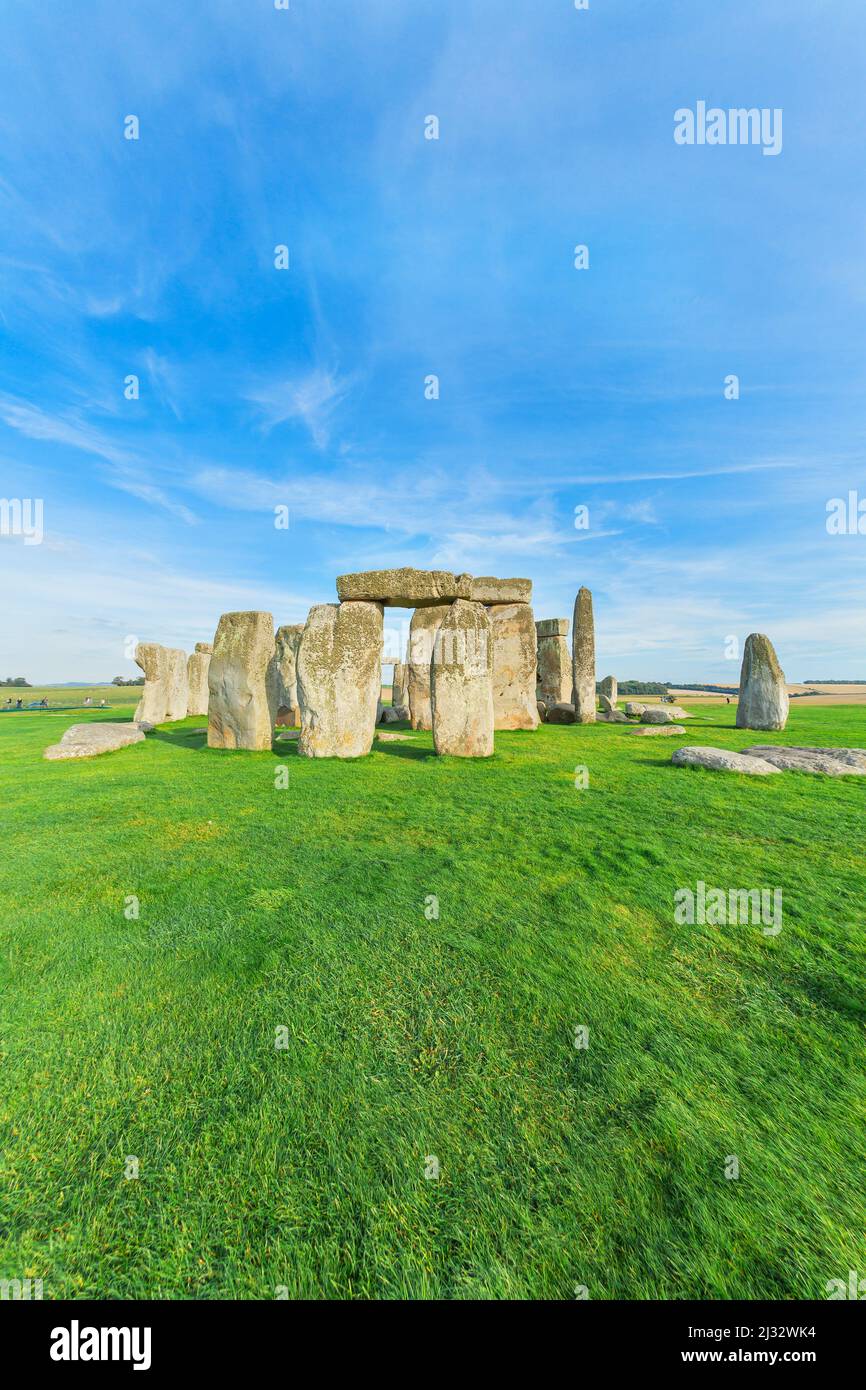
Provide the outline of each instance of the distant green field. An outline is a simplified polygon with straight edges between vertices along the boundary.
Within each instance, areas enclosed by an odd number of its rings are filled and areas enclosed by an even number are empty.
[[[756,742],[866,746],[866,706],[795,708],[781,736],[735,730],[733,707],[701,707],[682,739],[636,739],[616,725],[544,726],[535,733],[498,734],[492,760],[435,759],[429,733],[377,744],[370,758],[350,763],[300,759],[289,742],[261,754],[208,751],[200,718],[158,730],[142,744],[88,762],[44,762],[41,750],[86,713],[0,716],[2,1042],[0,1276],[43,1278],[45,1297],[310,1298],[572,1298],[582,1285],[591,1298],[823,1299],[827,1280],[866,1272],[866,1148],[864,779],[787,774],[762,780],[671,767],[671,748],[696,741],[740,749]],[[676,925],[674,892],[700,880],[712,886],[783,889],[783,930],[772,938],[755,925]],[[137,692],[112,690],[128,715]]]
[[[96,706],[104,699],[110,709],[122,711],[124,715],[136,706],[141,697],[142,687],[117,687],[108,685],[82,688],[34,687],[30,688],[10,687],[0,687],[0,712],[10,699],[14,705],[19,698],[26,705],[47,698],[51,709],[65,712],[83,709],[85,698],[90,697]]]

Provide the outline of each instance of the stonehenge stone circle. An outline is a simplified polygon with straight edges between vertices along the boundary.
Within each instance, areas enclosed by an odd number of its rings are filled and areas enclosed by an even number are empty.
[[[381,661],[383,641],[383,614],[381,602],[351,601],[311,607],[300,644],[297,660],[297,685],[301,716],[301,730],[298,748],[300,756],[353,758],[369,754],[375,733],[381,685]]]
[[[449,608],[436,635],[431,666],[431,698],[434,746],[437,754],[465,757],[488,757],[494,752],[493,648],[490,617],[482,604],[457,599]]]
[[[275,649],[273,619],[270,613],[259,611],[224,613],[219,620],[209,669],[208,746],[212,748],[262,750],[271,749],[276,711],[273,701],[273,688],[268,676]]]
[[[536,692],[537,658],[537,638],[532,609],[527,603],[491,605],[487,607],[493,646],[493,684],[494,730],[534,730],[539,725]]]
[[[50,760],[63,760],[96,756],[145,740],[145,733],[134,720],[126,723],[100,722],[72,725],[64,733],[58,743],[44,749],[43,758]]]
[[[187,664],[188,688],[188,696],[187,715],[207,715],[209,694],[208,685],[208,673],[213,647],[211,643],[197,643],[194,652],[190,654]]]
[[[569,619],[548,619],[536,622],[537,650],[537,680],[536,693],[538,698],[548,703],[570,703],[573,686],[572,660],[568,647],[567,636],[569,624]]]
[[[136,709],[135,720],[153,725],[180,720],[186,717],[188,704],[188,686],[187,655],[183,650],[167,648],[155,643],[138,643],[134,659],[146,676],[141,699]]]
[[[740,678],[739,698],[736,716],[736,727],[760,730],[784,730],[789,712],[789,700],[785,678],[774,649],[769,639],[763,634],[751,633],[746,640]]]
[[[408,663],[409,707],[412,729],[432,730],[431,683],[431,663],[436,635],[441,624],[448,613],[450,605],[417,608],[410,623]]]
[[[271,698],[276,708],[276,724],[280,727],[297,727],[300,723],[300,712],[297,688],[297,656],[304,629],[304,624],[282,625],[277,631],[275,638],[275,649],[269,673],[272,689]]]
[[[595,722],[596,710],[595,644],[592,596],[589,588],[581,587],[575,602],[572,632],[573,654],[573,701],[575,712],[575,723]]]
[[[607,698],[610,702],[612,706],[616,706],[618,697],[618,685],[616,676],[607,676],[601,682],[599,686],[599,694]]]

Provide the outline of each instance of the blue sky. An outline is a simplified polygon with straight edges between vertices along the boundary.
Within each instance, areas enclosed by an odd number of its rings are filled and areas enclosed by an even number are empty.
[[[303,620],[311,603],[333,601],[338,572],[409,564],[533,578],[536,617],[569,616],[580,584],[595,593],[599,674],[706,681],[737,678],[725,642],[758,629],[772,636],[789,679],[866,676],[866,536],[827,535],[827,500],[866,488],[863,462],[866,187],[864,172],[866,8],[859,0],[591,1],[587,12],[567,0],[298,0],[150,0],[145,4],[43,2],[5,10],[0,33],[0,496],[44,499],[44,543],[0,536],[0,669],[41,682],[138,674],[123,652],[128,635],[192,648],[228,609],[268,608],[278,623]],[[677,146],[673,112],[698,102],[783,109],[783,150],[774,158],[751,146]],[[574,269],[574,245],[589,246],[589,270]],[[289,246],[290,269],[274,269],[274,246]],[[275,505],[289,505],[290,529],[274,528]],[[740,376],[740,399],[724,399],[727,375]],[[440,377],[440,399],[424,399],[427,375]],[[127,115],[139,117],[140,139],[123,138]],[[439,141],[423,138],[429,114],[440,119]],[[140,377],[140,399],[124,399],[128,375]],[[589,530],[573,527],[578,505],[589,507]]]

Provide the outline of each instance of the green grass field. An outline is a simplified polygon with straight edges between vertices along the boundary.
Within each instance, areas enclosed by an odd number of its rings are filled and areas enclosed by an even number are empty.
[[[282,1287],[291,1297],[464,1298],[604,1298],[824,1298],[826,1281],[866,1270],[864,972],[864,780],[792,774],[754,779],[671,767],[671,750],[691,741],[740,749],[757,742],[866,746],[866,707],[795,708],[781,736],[735,731],[733,707],[703,708],[683,739],[632,739],[619,726],[543,727],[535,734],[499,734],[491,761],[435,759],[429,733],[378,745],[366,761],[305,761],[286,743],[269,755],[208,751],[201,719],[159,730],[144,743],[91,761],[47,763],[40,754],[70,723],[119,713],[0,715],[3,1174],[0,1192],[0,1275],[44,1279],[44,1297],[274,1298]],[[772,939],[755,926],[676,926],[672,895],[699,880],[726,887],[781,887],[784,929]],[[128,718],[138,691],[112,692]],[[575,1026],[589,1027],[589,1048],[575,1048]],[[589,788],[575,788],[576,766],[588,768]],[[724,1176],[733,1154],[741,1176]]]

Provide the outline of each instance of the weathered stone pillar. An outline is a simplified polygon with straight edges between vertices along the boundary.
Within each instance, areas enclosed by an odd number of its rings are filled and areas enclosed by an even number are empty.
[[[575,602],[572,634],[573,646],[573,702],[576,723],[595,723],[596,709],[595,645],[592,595],[588,588],[581,587]]]
[[[451,606],[436,635],[431,668],[431,699],[434,747],[437,754],[467,757],[487,757],[494,752],[493,649],[491,622],[485,609],[480,603],[458,600]]]
[[[536,692],[537,698],[550,704],[571,703],[573,684],[572,659],[568,648],[567,635],[570,621],[566,618],[541,620],[535,624],[537,639],[537,681]]]
[[[432,729],[430,670],[435,638],[441,624],[450,610],[449,604],[417,608],[413,614],[410,627],[408,666],[409,705],[412,729],[428,730]]]
[[[789,710],[789,700],[786,680],[771,642],[764,634],[751,633],[746,640],[740,678],[739,698],[736,717],[736,727],[760,730],[784,730]]]
[[[618,697],[618,685],[617,678],[611,675],[606,677],[600,682],[599,689],[599,696],[609,700],[611,708],[616,706]]]
[[[537,663],[536,631],[532,607],[525,603],[488,605],[487,611],[490,621],[493,646],[493,676],[494,728],[498,730],[537,729],[539,722],[536,688]]]
[[[197,643],[194,652],[189,656],[187,664],[188,688],[188,696],[187,715],[207,715],[209,694],[208,681],[208,673],[213,647],[211,643]]]
[[[297,689],[297,656],[304,629],[304,624],[282,625],[277,631],[275,639],[275,650],[268,677],[272,684],[272,700],[276,708],[276,725],[283,727],[297,727],[300,723],[300,710]]]
[[[188,703],[187,653],[180,649],[170,649],[154,643],[139,643],[136,648],[135,661],[144,672],[145,680],[142,696],[135,713],[135,720],[152,724],[177,721],[186,718]]]
[[[374,738],[381,684],[381,661],[383,642],[383,611],[381,603],[360,601],[313,606],[305,625],[297,657],[297,685],[301,716],[301,731],[297,750],[301,756],[353,758],[368,755]]]
[[[269,750],[272,745],[274,719],[276,714],[268,674],[275,647],[272,614],[260,611],[225,613],[219,620],[209,669],[208,746],[215,748],[257,750]]]

